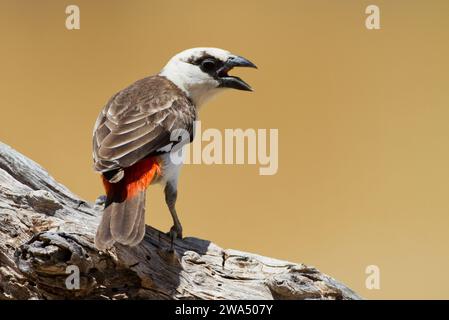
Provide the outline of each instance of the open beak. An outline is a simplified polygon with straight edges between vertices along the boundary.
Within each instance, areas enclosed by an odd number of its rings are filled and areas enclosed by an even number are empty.
[[[227,73],[235,67],[242,67],[257,68],[257,66],[246,58],[239,56],[231,56],[217,72],[218,80],[220,82],[219,87],[226,88],[230,88],[247,91],[252,91],[252,89],[249,84],[248,84],[239,77],[227,75],[229,74]]]

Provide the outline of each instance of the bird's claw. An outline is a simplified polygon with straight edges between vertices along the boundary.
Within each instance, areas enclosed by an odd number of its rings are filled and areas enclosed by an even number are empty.
[[[174,243],[176,239],[182,239],[182,227],[173,225],[170,229],[170,230],[167,234],[170,238],[171,240],[170,251],[174,252]]]

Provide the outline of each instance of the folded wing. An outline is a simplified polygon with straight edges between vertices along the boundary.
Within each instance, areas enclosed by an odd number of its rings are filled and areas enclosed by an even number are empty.
[[[95,125],[93,136],[93,153],[95,170],[102,172],[128,167],[132,165],[145,157],[158,154],[158,150],[171,143],[170,136],[175,129],[185,129],[193,139],[193,125],[197,115],[194,105],[186,95],[170,81],[160,76],[154,76],[140,80],[113,96],[101,112]]]

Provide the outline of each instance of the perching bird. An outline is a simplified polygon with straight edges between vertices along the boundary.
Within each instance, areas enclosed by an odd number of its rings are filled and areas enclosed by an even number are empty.
[[[95,241],[96,247],[101,250],[109,248],[116,242],[133,247],[140,243],[145,234],[145,190],[151,183],[160,183],[164,185],[165,199],[175,225],[170,230],[171,239],[182,238],[182,227],[177,215],[175,207],[177,196],[177,185],[180,163],[173,163],[170,152],[173,148],[180,145],[181,141],[171,141],[171,135],[175,129],[184,130],[189,133],[188,143],[193,140],[194,122],[197,118],[198,108],[214,95],[226,88],[251,91],[251,87],[241,79],[227,73],[234,67],[256,67],[253,63],[242,57],[217,48],[194,48],[182,52],[172,57],[159,74],[139,80],[116,94],[108,101],[98,117],[93,131],[93,154],[95,170],[101,173],[106,193],[106,201],[101,222],[97,230]]]

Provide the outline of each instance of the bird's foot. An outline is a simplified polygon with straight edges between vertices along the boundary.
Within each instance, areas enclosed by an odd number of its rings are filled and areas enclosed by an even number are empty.
[[[167,234],[170,238],[171,240],[170,251],[174,251],[174,243],[175,239],[182,239],[182,228],[179,224],[179,226],[173,225],[170,230]]]

